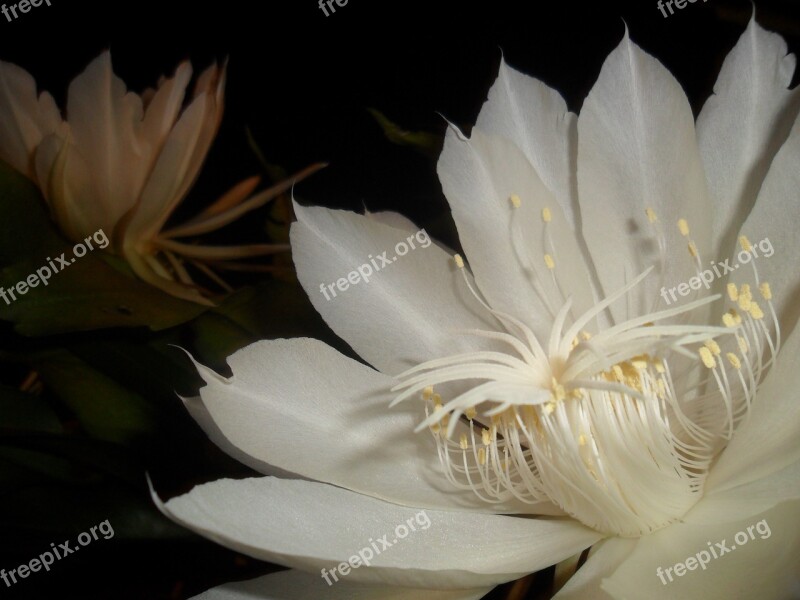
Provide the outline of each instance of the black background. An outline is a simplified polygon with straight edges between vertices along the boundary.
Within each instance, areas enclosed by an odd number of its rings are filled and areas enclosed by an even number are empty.
[[[191,58],[198,72],[214,60],[229,59],[226,114],[203,173],[182,210],[189,214],[242,178],[259,171],[258,163],[247,144],[245,131],[248,126],[269,160],[293,172],[315,161],[328,161],[331,166],[297,187],[303,201],[331,207],[399,210],[421,224],[433,221],[446,210],[432,160],[408,148],[391,144],[366,109],[374,106],[404,128],[443,133],[446,119],[469,129],[494,78],[502,51],[508,63],[562,91],[572,111],[578,111],[604,60],[620,40],[626,23],[633,40],[664,63],[683,86],[696,114],[710,93],[722,60],[746,26],[753,6],[745,0],[698,0],[665,19],[652,0],[625,3],[599,0],[592,2],[432,2],[351,0],[326,18],[314,0],[275,2],[84,2],[76,0],[51,0],[52,6],[35,8],[10,24],[0,15],[0,58],[26,68],[63,105],[67,84],[102,50],[110,47],[116,73],[136,92],[154,84],[161,73],[171,73],[179,61]],[[78,556],[61,561],[50,574],[37,573],[8,591],[0,582],[0,598],[186,598],[222,581],[251,577],[271,568],[201,540],[174,542],[122,542],[114,540],[95,543]],[[209,457],[197,435],[197,447],[185,447],[161,457],[143,459],[158,485],[177,490],[213,477],[214,468],[200,467]],[[757,2],[757,16],[762,25],[783,35],[795,54],[800,46],[800,13],[797,1]],[[21,544],[18,536],[0,539],[0,566],[11,568],[38,555],[40,546]],[[264,224],[252,221],[232,230],[231,237]]]

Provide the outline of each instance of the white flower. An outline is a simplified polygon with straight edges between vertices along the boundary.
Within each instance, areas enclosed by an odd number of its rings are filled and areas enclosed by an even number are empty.
[[[198,77],[191,97],[184,108],[185,91],[192,78],[192,68],[188,61],[180,64],[171,78],[161,78],[157,89],[149,89],[141,96],[128,91],[124,82],[113,73],[109,51],[102,52],[69,86],[66,109],[67,120],[63,120],[53,99],[46,91],[37,97],[36,83],[29,73],[15,65],[0,61],[0,158],[39,184],[55,221],[70,240],[79,241],[101,229],[111,238],[113,251],[125,258],[139,277],[175,296],[201,303],[209,304],[183,264],[188,262],[221,286],[226,287],[205,262],[269,254],[287,249],[282,245],[250,245],[234,247],[212,247],[181,243],[175,239],[205,233],[223,226],[272,199],[318,167],[312,167],[270,189],[251,195],[261,180],[257,176],[242,181],[187,224],[164,230],[167,220],[195,182],[218,129],[223,113],[225,68],[213,64]]]
[[[227,546],[298,570],[212,591],[207,598],[282,598],[420,598],[460,598],[479,598],[494,585],[546,567],[593,546],[590,557],[556,597],[645,599],[788,598],[800,565],[800,404],[798,400],[796,271],[800,132],[797,92],[786,91],[796,63],[781,39],[752,22],[723,65],[714,93],[695,124],[684,92],[664,67],[625,37],[607,60],[577,119],[556,92],[504,65],[469,139],[451,127],[438,166],[470,269],[437,246],[411,251],[369,281],[327,302],[319,292],[319,283],[332,281],[408,237],[412,223],[298,205],[291,243],[300,281],[324,319],[374,370],[310,339],[263,341],[229,358],[233,376],[226,379],[198,364],[206,385],[186,406],[210,436],[229,452],[270,477],[205,484],[160,506],[171,518]],[[432,523],[428,531],[407,537],[330,589],[319,576],[413,515],[417,507],[425,508]],[[776,251],[667,306],[659,291],[687,282],[711,262],[751,246],[750,240],[770,239]],[[673,567],[722,541],[728,547],[763,520],[771,535],[751,536],[700,570]]]

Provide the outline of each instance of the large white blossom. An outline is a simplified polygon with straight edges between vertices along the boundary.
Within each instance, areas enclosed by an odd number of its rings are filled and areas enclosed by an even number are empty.
[[[578,117],[568,111],[560,94],[504,64],[469,137],[451,126],[439,164],[439,175],[458,228],[464,259],[435,245],[412,251],[362,284],[328,301],[318,289],[407,238],[416,226],[399,218],[298,206],[291,242],[299,279],[326,322],[369,365],[361,364],[310,338],[255,343],[231,356],[229,379],[197,365],[207,385],[185,405],[219,446],[269,476],[241,481],[217,480],[159,506],[176,521],[233,549],[296,569],[208,592],[205,598],[415,598],[450,599],[479,598],[495,585],[566,559],[592,546],[590,557],[558,594],[557,598],[789,598],[800,570],[800,421],[796,291],[798,286],[800,149],[799,94],[787,89],[796,65],[784,42],[752,21],[727,59],[696,125],[680,84],[626,36],[608,58]],[[420,509],[427,509],[431,529],[411,535],[329,588],[320,576]],[[752,260],[669,304],[660,293],[767,238],[775,255]],[[771,535],[759,537],[664,584],[656,570],[672,566],[765,520]]]

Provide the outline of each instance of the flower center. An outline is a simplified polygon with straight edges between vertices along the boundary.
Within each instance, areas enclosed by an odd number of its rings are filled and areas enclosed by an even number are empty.
[[[748,285],[728,285],[728,301],[736,305],[723,314],[721,327],[692,323],[720,298],[719,294],[603,327],[599,317],[613,302],[625,298],[651,273],[652,267],[576,318],[571,318],[572,303],[568,297],[555,317],[546,345],[541,343],[530,328],[517,318],[492,308],[473,288],[460,255],[454,258],[470,291],[499,324],[496,331],[472,330],[468,333],[485,338],[488,349],[435,359],[419,365],[398,376],[396,403],[417,395],[422,397],[426,417],[416,430],[429,429],[436,441],[440,460],[453,487],[470,489],[489,504],[515,498],[528,504],[550,501],[586,525],[608,534],[635,537],[660,529],[679,519],[699,500],[710,465],[732,436],[754,400],[758,386],[778,351],[779,333],[768,283],[759,284],[754,265],[755,282],[774,322],[775,342],[763,320],[765,314]],[[696,247],[690,242],[689,253],[696,260]]]

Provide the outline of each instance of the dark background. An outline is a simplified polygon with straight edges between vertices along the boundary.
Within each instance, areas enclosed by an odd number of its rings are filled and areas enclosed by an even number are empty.
[[[466,128],[472,124],[494,78],[502,51],[508,63],[562,91],[572,111],[578,111],[607,54],[618,44],[627,23],[633,40],[664,63],[684,87],[696,114],[709,94],[721,62],[747,24],[753,6],[745,0],[699,0],[665,19],[652,0],[635,1],[478,3],[351,0],[327,18],[313,0],[277,2],[85,2],[77,0],[53,0],[9,23],[0,15],[0,58],[26,68],[63,105],[67,83],[102,50],[110,47],[116,73],[136,92],[154,84],[161,73],[171,73],[179,61],[191,58],[198,72],[214,60],[229,59],[226,115],[201,177],[177,218],[192,213],[240,179],[261,170],[244,134],[248,127],[269,161],[292,172],[319,160],[331,165],[299,186],[296,194],[308,203],[359,210],[399,210],[436,234],[446,208],[435,173],[435,161],[411,148],[390,143],[366,109],[372,106],[406,129],[443,133],[444,117]],[[272,568],[194,537],[144,537],[102,540],[56,564],[51,573],[37,573],[8,590],[0,581],[0,598],[185,598],[227,580],[249,578]],[[181,428],[181,436],[164,427],[157,442],[139,453],[138,469],[149,471],[163,496],[222,475],[244,475],[249,473],[208,446],[176,401],[168,410]],[[68,537],[6,526],[0,530],[0,567],[13,568]],[[757,15],[761,25],[782,34],[795,54],[800,47],[800,12],[797,1],[758,1]],[[254,217],[225,234],[232,238],[263,227],[263,221]],[[44,521],[59,520],[52,503],[42,507]],[[100,521],[73,523],[79,532]]]

